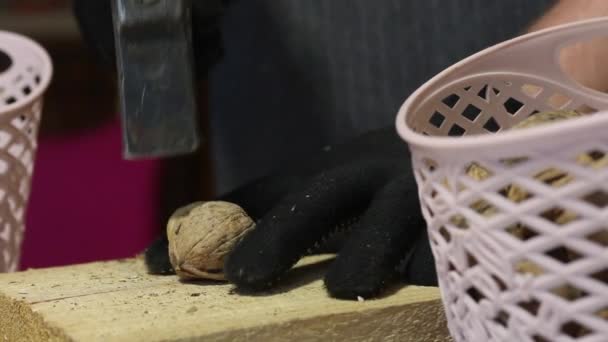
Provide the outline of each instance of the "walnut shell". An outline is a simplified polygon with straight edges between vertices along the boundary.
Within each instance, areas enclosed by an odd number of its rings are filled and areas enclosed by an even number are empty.
[[[223,201],[210,201],[208,202],[196,202],[176,210],[169,220],[167,227],[167,235],[169,243],[169,255],[171,263],[178,276],[184,279],[204,279],[225,280],[223,269],[225,258],[248,231],[254,228],[255,223],[242,208],[235,204]]]

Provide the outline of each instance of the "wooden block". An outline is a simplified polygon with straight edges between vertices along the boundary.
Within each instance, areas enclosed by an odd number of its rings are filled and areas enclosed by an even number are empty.
[[[0,275],[0,341],[187,341],[195,340],[214,341],[302,341],[325,340],[364,341],[377,340],[400,341],[450,341],[438,289],[431,287],[401,287],[391,289],[389,295],[376,300],[346,301],[329,298],[323,286],[322,276],[333,255],[304,258],[284,280],[282,286],[271,292],[255,295],[236,293],[230,284],[210,281],[183,283],[174,276],[156,276],[148,275],[140,258],[25,271],[18,273]]]

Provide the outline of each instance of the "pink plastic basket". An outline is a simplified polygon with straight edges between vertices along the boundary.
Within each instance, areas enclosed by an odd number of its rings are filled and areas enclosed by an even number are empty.
[[[4,68],[0,72],[0,272],[11,272],[17,269],[24,232],[24,216],[28,200],[37,144],[37,135],[41,114],[43,95],[51,79],[52,73],[52,62],[45,50],[36,43],[26,37],[5,31],[0,31],[0,57]]]
[[[575,82],[564,73],[559,64],[559,53],[562,47],[608,34],[608,18],[600,18],[556,27],[518,37],[482,51],[448,68],[422,86],[405,101],[397,117],[397,130],[410,147],[419,192],[421,208],[426,220],[450,332],[456,341],[608,341],[608,114],[608,95],[585,87]],[[573,109],[590,115],[535,127],[518,130],[508,129],[537,112],[558,109]],[[539,174],[549,171],[567,175],[559,186],[539,179]],[[518,200],[511,199],[504,190],[515,186],[527,194]],[[488,171],[483,178],[470,177],[471,164]],[[568,222],[557,222],[551,212],[570,213]],[[480,211],[480,203],[493,210]]]

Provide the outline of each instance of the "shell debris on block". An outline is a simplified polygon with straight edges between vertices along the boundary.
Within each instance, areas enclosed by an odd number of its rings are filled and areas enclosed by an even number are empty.
[[[167,235],[169,243],[169,255],[171,263],[179,277],[183,279],[202,279],[225,280],[223,269],[226,257],[247,232],[255,227],[255,223],[240,206],[233,203],[222,201],[209,201],[207,202],[196,202],[176,210],[169,220],[167,227]]]

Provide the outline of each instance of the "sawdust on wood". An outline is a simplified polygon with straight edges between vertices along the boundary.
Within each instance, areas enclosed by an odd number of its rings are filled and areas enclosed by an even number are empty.
[[[27,303],[12,299],[0,294],[0,341],[23,341],[42,342],[46,341],[55,342],[71,341],[61,330],[51,326],[45,322],[41,315],[33,311]],[[20,320],[17,324],[15,320]]]

